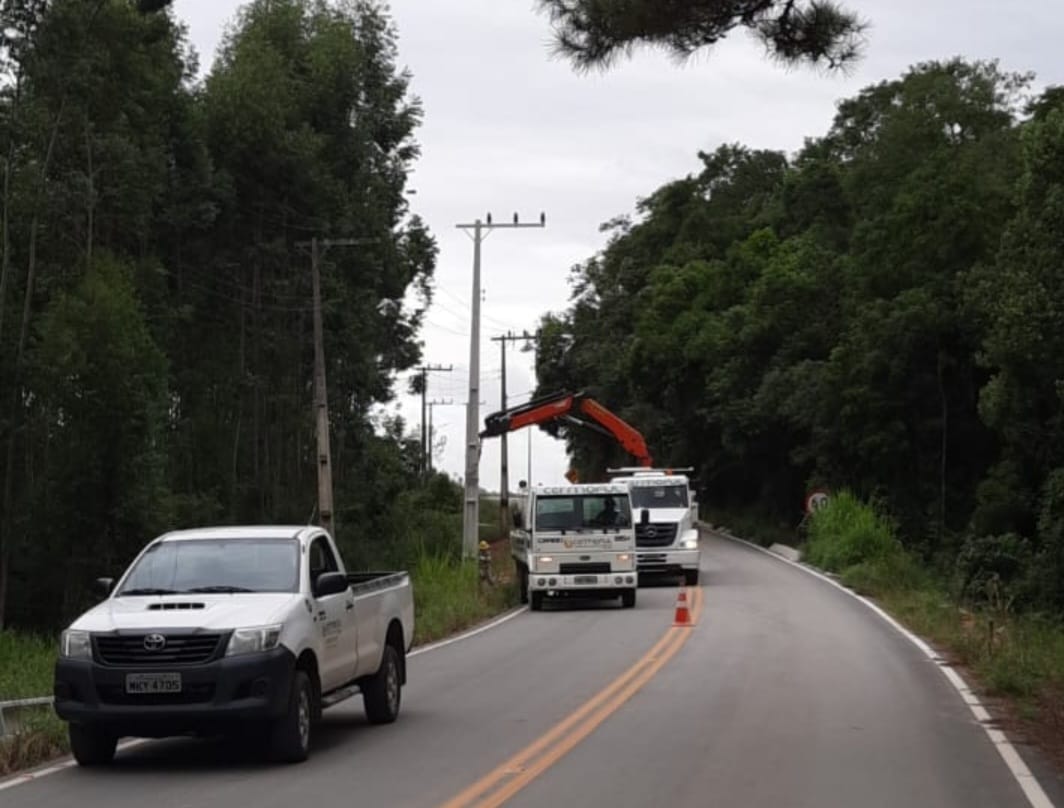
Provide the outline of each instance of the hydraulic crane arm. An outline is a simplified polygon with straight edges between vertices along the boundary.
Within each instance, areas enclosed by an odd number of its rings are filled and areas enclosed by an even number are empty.
[[[562,420],[593,429],[614,439],[644,467],[651,467],[653,463],[644,438],[640,432],[586,394],[582,393],[562,393],[539,398],[518,406],[490,414],[485,419],[485,429],[480,433],[481,437],[494,437],[529,426],[546,423],[555,420]]]

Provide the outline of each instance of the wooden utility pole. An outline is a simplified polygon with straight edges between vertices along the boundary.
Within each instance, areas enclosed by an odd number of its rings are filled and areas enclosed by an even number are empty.
[[[321,293],[321,273],[320,264],[330,246],[354,246],[372,242],[376,239],[319,239],[315,237],[309,242],[298,242],[297,247],[310,247],[312,280],[314,349],[314,406],[316,426],[318,499],[318,523],[332,536],[336,537],[336,524],[333,501],[333,487],[327,390]]]

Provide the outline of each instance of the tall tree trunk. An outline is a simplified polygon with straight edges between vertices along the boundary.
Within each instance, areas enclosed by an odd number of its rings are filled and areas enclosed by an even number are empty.
[[[944,380],[944,358],[940,343],[937,360],[937,377],[940,400],[941,430],[939,484],[939,505],[938,544],[941,549],[945,532],[947,486],[949,409],[948,398]]]
[[[8,149],[5,161],[2,195],[2,211],[0,211],[0,337],[2,339],[7,290],[10,274],[10,227],[11,175],[14,169],[15,145],[18,134],[18,124],[21,96],[21,70],[16,76]],[[2,604],[2,593],[0,593],[0,604]]]
[[[0,507],[0,629],[5,625],[7,591],[10,569],[12,512],[13,508],[13,475],[18,433],[22,426],[23,408],[21,398],[22,368],[31,317],[35,279],[39,221],[41,204],[66,102],[65,96],[61,102],[53,122],[35,196],[34,207],[30,225],[28,262],[21,323],[14,361],[9,408],[9,426],[7,439],[2,509]]]
[[[93,159],[93,148],[91,130],[91,122],[86,121],[85,132],[87,168],[87,203],[86,264],[87,268],[91,266],[93,253],[95,193]]]

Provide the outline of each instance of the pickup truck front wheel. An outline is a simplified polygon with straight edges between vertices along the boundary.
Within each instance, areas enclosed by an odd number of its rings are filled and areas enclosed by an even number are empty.
[[[110,733],[88,725],[71,723],[68,727],[69,738],[72,752],[75,759],[80,766],[95,766],[104,765],[112,762],[116,751],[117,737]]]
[[[362,687],[365,713],[369,721],[374,724],[384,724],[394,722],[398,716],[401,702],[401,687],[400,662],[398,653],[392,645],[385,645],[380,668]]]
[[[290,697],[286,714],[274,724],[270,737],[270,756],[279,761],[293,763],[305,761],[309,754],[311,728],[314,711],[313,707],[314,689],[306,672],[298,669],[294,672]]]

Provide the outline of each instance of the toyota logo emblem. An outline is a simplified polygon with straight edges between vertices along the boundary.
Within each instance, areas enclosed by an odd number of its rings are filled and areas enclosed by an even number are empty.
[[[156,633],[145,636],[143,643],[144,648],[149,651],[160,651],[164,649],[166,645],[166,637],[160,634]]]

